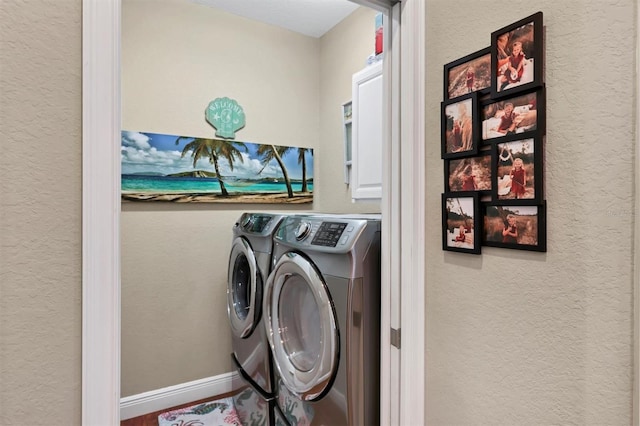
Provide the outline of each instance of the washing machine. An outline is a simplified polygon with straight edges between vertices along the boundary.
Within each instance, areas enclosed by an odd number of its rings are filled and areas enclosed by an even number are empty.
[[[272,236],[286,215],[277,213],[243,213],[233,227],[233,237],[228,267],[227,308],[232,338],[232,359],[237,371],[243,382],[242,386],[233,396],[237,412],[243,424],[260,424],[275,425],[278,414],[274,398],[275,391],[270,347],[266,336],[262,313],[264,286],[272,264]]]
[[[381,225],[380,216],[307,215],[286,217],[274,235],[273,257],[275,264],[266,283],[263,308],[267,335],[273,355],[276,402],[290,424],[326,425],[379,425],[380,343],[380,246]]]

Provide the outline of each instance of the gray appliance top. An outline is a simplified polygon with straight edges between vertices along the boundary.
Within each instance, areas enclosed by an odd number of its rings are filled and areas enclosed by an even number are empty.
[[[329,253],[345,253],[352,250],[360,236],[364,232],[371,233],[380,232],[380,217],[366,217],[351,215],[323,215],[319,216],[302,215],[300,216],[291,216],[284,219],[274,236],[276,242],[283,243],[292,248],[296,249]]]

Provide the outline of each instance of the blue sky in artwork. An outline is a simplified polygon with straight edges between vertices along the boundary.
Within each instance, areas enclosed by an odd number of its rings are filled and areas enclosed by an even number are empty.
[[[180,155],[184,147],[192,139],[184,139],[176,146],[177,135],[172,135],[142,132],[121,131],[121,158],[122,174],[146,173],[163,175],[194,170],[192,157],[189,152],[184,158]],[[235,160],[232,171],[227,160],[223,158],[218,159],[222,177],[234,177],[246,179],[254,179],[282,177],[282,172],[276,161],[272,160],[265,168],[256,154],[259,144],[241,141],[248,147],[248,152],[244,152],[241,148],[243,162]],[[302,175],[302,168],[298,161],[298,146],[286,153],[283,159],[291,179],[300,179]],[[313,150],[309,149],[305,155],[308,179],[313,178]],[[200,159],[196,165],[196,170],[214,171],[214,166],[206,159]]]

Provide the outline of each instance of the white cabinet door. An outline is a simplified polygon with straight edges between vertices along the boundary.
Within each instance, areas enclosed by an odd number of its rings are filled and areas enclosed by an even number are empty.
[[[383,99],[382,60],[353,75],[352,84],[352,164],[351,187],[353,201],[366,200],[376,201],[382,198],[382,177]]]

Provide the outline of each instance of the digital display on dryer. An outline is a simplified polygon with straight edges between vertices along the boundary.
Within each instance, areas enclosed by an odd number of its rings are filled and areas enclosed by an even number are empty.
[[[335,247],[340,239],[343,232],[347,225],[346,223],[332,222],[323,222],[320,226],[313,239],[310,245],[314,245],[330,247]]]

